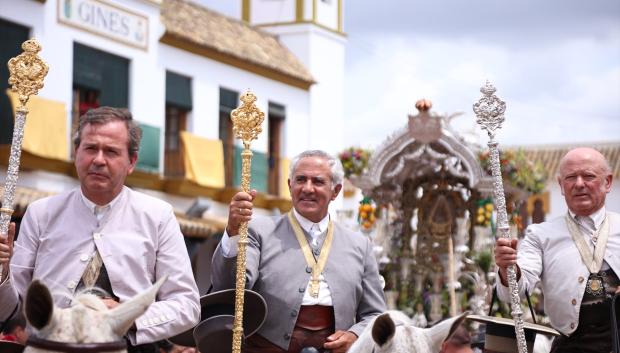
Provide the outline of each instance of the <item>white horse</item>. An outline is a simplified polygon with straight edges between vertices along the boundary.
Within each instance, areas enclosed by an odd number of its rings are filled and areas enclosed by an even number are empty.
[[[458,316],[443,321],[429,328],[423,329],[414,326],[410,318],[402,312],[396,311],[389,311],[374,319],[374,321],[369,324],[347,353],[435,353],[439,352],[443,341],[452,333],[465,318],[468,313],[464,313]]]
[[[155,300],[157,291],[166,279],[165,275],[145,292],[140,294],[110,310],[106,306],[98,297],[92,294],[79,294],[74,299],[71,307],[63,309],[54,306],[51,294],[46,286],[38,280],[33,281],[28,289],[25,304],[25,312],[27,320],[36,330],[23,353],[33,353],[67,351],[64,347],[73,351],[100,351],[121,353],[125,352],[123,336],[130,328],[135,320],[145,312],[151,303]]]

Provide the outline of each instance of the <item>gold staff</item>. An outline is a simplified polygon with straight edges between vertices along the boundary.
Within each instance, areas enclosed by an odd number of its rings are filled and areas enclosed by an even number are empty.
[[[2,203],[0,210],[0,234],[7,234],[13,209],[13,201],[18,177],[22,143],[24,132],[25,121],[28,111],[26,104],[29,99],[30,95],[36,95],[43,86],[43,80],[48,72],[48,66],[37,54],[41,49],[40,44],[34,39],[26,40],[22,45],[23,53],[7,61],[10,74],[8,82],[12,87],[12,90],[18,94],[20,104],[16,109],[16,113],[11,147]],[[0,267],[0,281],[1,283],[4,269]]]
[[[495,132],[500,129],[504,119],[504,113],[507,105],[494,94],[497,89],[487,81],[485,86],[480,89],[483,96],[480,100],[473,105],[473,110],[477,117],[476,121],[483,129],[487,130],[489,138],[488,144],[490,152],[490,159],[494,189],[494,199],[497,211],[497,229],[500,237],[510,239],[510,231],[508,223],[505,198],[500,164],[498,143],[495,139]],[[518,353],[528,353],[528,351],[523,327],[522,310],[518,290],[515,266],[509,266],[507,270],[507,275],[511,298],[511,311],[515,324],[515,331],[517,339]]]
[[[256,96],[248,91],[240,99],[242,103],[241,106],[231,112],[231,119],[233,123],[233,131],[237,138],[241,139],[244,145],[244,149],[241,154],[242,160],[242,167],[241,184],[243,191],[250,192],[251,168],[251,159],[253,154],[250,148],[250,144],[262,131],[261,125],[264,119],[264,114],[255,106]],[[239,234],[236,276],[235,307],[235,311],[233,327],[233,332],[232,353],[240,353],[243,333],[243,315],[244,299],[246,276],[246,250],[248,231],[248,226],[247,222],[242,222],[239,229]]]

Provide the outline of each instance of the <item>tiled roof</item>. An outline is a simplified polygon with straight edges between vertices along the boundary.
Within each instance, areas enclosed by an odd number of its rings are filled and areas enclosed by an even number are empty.
[[[164,0],[161,11],[161,15],[166,31],[161,40],[164,43],[179,47],[245,69],[274,78],[281,81],[292,81],[294,85],[307,88],[315,81],[305,66],[273,35],[253,27],[241,21],[230,18],[201,6],[184,0]]]
[[[559,163],[562,157],[571,149],[578,147],[591,147],[601,152],[606,158],[610,165],[614,178],[620,178],[620,142],[611,142],[609,143],[587,144],[563,145],[550,145],[528,146],[515,146],[507,147],[507,149],[512,150],[522,149],[525,153],[528,159],[535,162],[540,162],[548,173],[548,181],[555,181],[558,171]]]

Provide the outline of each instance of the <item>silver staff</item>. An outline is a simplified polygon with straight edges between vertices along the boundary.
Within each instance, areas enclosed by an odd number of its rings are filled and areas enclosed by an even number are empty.
[[[48,70],[48,66],[37,54],[41,49],[40,44],[34,39],[26,40],[22,45],[23,53],[7,61],[10,74],[8,82],[13,91],[17,93],[20,103],[16,109],[15,122],[6,179],[4,189],[4,193],[0,210],[0,234],[7,234],[13,210],[13,201],[18,177],[22,143],[24,132],[25,121],[28,111],[26,104],[31,95],[36,95],[43,86],[43,80],[47,74]],[[0,267],[0,283],[2,280],[2,276],[4,269]]]
[[[510,235],[506,209],[506,204],[500,165],[498,144],[495,140],[495,132],[500,129],[504,119],[504,113],[507,105],[494,94],[497,89],[487,81],[485,86],[480,89],[483,95],[481,99],[473,105],[473,110],[477,117],[476,121],[483,129],[487,130],[490,139],[488,145],[490,152],[490,163],[492,172],[494,188],[494,199],[497,212],[497,227],[500,237],[510,239]],[[523,312],[521,308],[517,283],[516,270],[515,266],[509,266],[507,270],[507,275],[511,298],[511,313],[514,319],[518,350],[519,353],[528,353],[526,341],[524,333],[522,316]]]

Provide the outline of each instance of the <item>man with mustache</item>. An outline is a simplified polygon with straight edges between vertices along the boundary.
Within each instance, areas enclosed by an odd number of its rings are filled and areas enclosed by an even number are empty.
[[[69,307],[71,296],[77,291],[97,287],[107,306],[111,308],[147,289],[162,276],[169,276],[158,292],[157,300],[136,322],[128,334],[129,352],[156,352],[157,346],[153,343],[191,328],[197,323],[200,313],[198,293],[183,237],[171,206],[163,201],[125,187],[125,179],[132,173],[137,162],[141,131],[126,109],[102,107],[90,110],[81,117],[74,139],[76,172],[80,182],[79,188],[33,202],[28,208],[21,225],[18,239],[13,250],[14,224],[10,229],[8,237],[0,236],[0,262],[6,265],[10,262],[10,272],[3,274],[3,281],[0,285],[0,321],[4,321],[19,311],[28,286],[34,278],[41,280],[54,292],[64,294],[54,298],[57,306]]]
[[[386,310],[385,302],[372,243],[368,238],[333,222],[328,212],[328,206],[337,196],[342,188],[344,172],[339,160],[324,151],[305,151],[292,160],[288,183],[294,209],[282,216],[252,218],[252,208],[256,192],[239,192],[232,198],[226,231],[213,257],[212,278],[214,289],[219,290],[235,287],[235,273],[239,225],[250,220],[246,262],[247,287],[261,294],[267,302],[267,318],[258,332],[246,339],[243,353],[298,353],[303,347],[313,347],[322,352],[345,353],[372,318]]]
[[[611,352],[611,297],[619,291],[620,259],[620,214],[609,211],[605,206],[606,194],[611,190],[612,173],[609,165],[602,154],[592,148],[577,148],[568,152],[560,162],[558,180],[568,208],[565,216],[528,227],[525,237],[517,249],[517,239],[497,239],[495,249],[495,260],[499,268],[501,283],[497,285],[498,295],[503,300],[509,301],[509,291],[507,287],[507,266],[516,265],[519,289],[522,294],[526,288],[531,293],[538,282],[542,285],[545,311],[549,316],[552,326],[563,335],[554,340],[552,352],[563,353],[579,352],[584,353]]]

